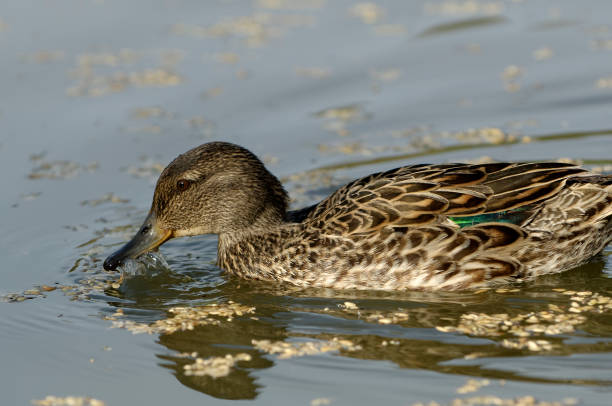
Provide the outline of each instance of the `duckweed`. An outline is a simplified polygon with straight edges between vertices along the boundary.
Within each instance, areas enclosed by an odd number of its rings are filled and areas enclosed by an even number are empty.
[[[71,396],[65,397],[60,397],[48,395],[44,399],[38,400],[33,400],[31,404],[38,406],[104,406],[107,404],[100,400],[94,398],[88,397]]]
[[[332,351],[344,350],[349,351],[361,350],[361,346],[355,344],[350,340],[334,338],[331,340],[323,341],[291,342],[264,340],[252,340],[252,343],[256,349],[271,354],[278,355],[278,359],[286,359],[294,357],[298,357],[308,355],[314,355]]]
[[[251,356],[246,353],[240,353],[235,355],[228,354],[223,357],[197,358],[194,363],[185,365],[183,366],[184,372],[186,376],[210,376],[215,379],[229,375],[233,366],[240,361],[251,361]]]
[[[577,326],[584,323],[587,319],[583,313],[602,313],[612,310],[612,298],[596,293],[585,291],[580,292],[562,289],[552,289],[566,296],[571,296],[569,306],[563,307],[553,304],[548,304],[548,310],[519,314],[514,316],[504,313],[499,314],[469,313],[462,315],[457,326],[436,326],[437,330],[443,332],[457,332],[474,336],[496,337],[509,335],[517,337],[504,339],[500,344],[506,348],[519,349],[526,349],[532,351],[550,351],[555,346],[546,340],[529,340],[529,336],[552,336],[574,332]]]
[[[112,328],[123,328],[128,330],[135,334],[145,333],[152,334],[171,334],[178,331],[192,330],[199,325],[219,325],[223,319],[228,322],[233,321],[234,317],[238,317],[254,313],[256,307],[250,307],[229,301],[228,303],[220,304],[214,304],[196,307],[174,307],[167,310],[173,316],[166,319],[161,319],[149,324],[136,322],[131,320],[118,319],[125,313],[116,313],[111,316],[107,316],[106,319],[112,321]]]

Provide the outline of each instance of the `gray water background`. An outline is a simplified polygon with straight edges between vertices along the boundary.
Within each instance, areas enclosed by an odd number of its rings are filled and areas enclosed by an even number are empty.
[[[36,285],[67,286],[102,273],[100,260],[130,236],[149,209],[157,168],[191,147],[216,139],[241,144],[265,159],[270,170],[285,181],[298,206],[311,203],[344,182],[364,174],[409,163],[463,161],[489,157],[496,160],[555,160],[561,157],[581,160],[591,167],[610,165],[612,144],[612,66],[612,4],[607,1],[483,1],[466,10],[439,6],[466,2],[376,2],[381,13],[369,21],[355,10],[356,1],[320,1],[40,1],[6,0],[0,4],[0,184],[0,295],[20,294]],[[400,297],[356,296],[330,292],[309,296],[246,288],[214,267],[216,238],[208,236],[169,242],[162,250],[175,274],[134,282],[118,292],[95,292],[73,301],[59,289],[19,302],[0,303],[0,390],[3,405],[22,405],[49,395],[93,396],[109,405],[222,403],[245,398],[261,404],[307,404],[321,396],[336,404],[409,404],[433,401],[448,402],[459,396],[455,390],[474,376],[495,381],[478,392],[508,398],[527,395],[550,401],[573,397],[588,405],[610,405],[612,374],[610,314],[594,316],[586,329],[560,338],[560,350],[541,354],[503,349],[493,339],[438,332],[435,320],[472,311],[505,312],[509,309],[538,310],[563,297],[550,290],[558,286],[610,293],[612,268],[609,248],[590,265],[554,279],[524,287],[512,294],[407,295]],[[230,380],[187,380],[173,354],[191,348],[212,355],[225,345],[250,350],[250,338],[291,339],[326,335],[350,336],[363,342],[364,351],[280,360],[265,354]],[[103,317],[124,306],[135,321],[153,321],[170,306],[220,302],[229,299],[257,306],[263,321],[197,330],[193,336],[136,335],[114,328]],[[324,307],[336,307],[347,299],[369,309],[415,308],[434,320],[387,326],[318,312]],[[468,146],[458,133],[485,128],[501,129],[512,143]],[[470,347],[489,355],[468,361],[462,359]],[[129,202],[95,203],[108,193]],[[381,341],[399,339],[399,348],[382,348]],[[330,166],[323,176],[309,171]]]

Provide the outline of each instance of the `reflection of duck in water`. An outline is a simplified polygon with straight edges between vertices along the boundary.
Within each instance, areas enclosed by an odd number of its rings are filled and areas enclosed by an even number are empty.
[[[186,376],[184,366],[193,363],[192,358],[167,354],[157,356],[167,361],[162,365],[174,370],[176,378],[183,384],[191,388],[218,398],[227,399],[255,399],[262,385],[257,383],[253,371],[272,367],[274,362],[264,357],[257,351],[251,348],[251,340],[276,336],[280,339],[285,339],[285,332],[282,327],[245,318],[237,318],[230,322],[223,322],[218,325],[210,326],[199,326],[191,330],[180,331],[170,334],[163,334],[159,336],[158,342],[174,352],[190,354],[196,352],[198,356],[206,359],[210,357],[224,357],[228,354],[234,355],[245,351],[253,357],[250,361],[239,362],[236,366],[231,368],[230,373],[226,376],[215,378],[208,375],[198,376]]]
[[[219,234],[218,265],[229,272],[245,278],[288,282],[297,286],[389,290],[412,289],[463,289],[564,271],[583,263],[603,249],[612,238],[612,177],[594,174],[571,164],[557,163],[519,163],[412,165],[374,174],[349,183],[318,204],[296,211],[287,211],[288,196],[280,183],[251,152],[234,144],[215,142],[199,146],[177,157],[162,173],[157,183],[150,213],[134,238],[103,262],[106,269],[113,270],[124,261],[156,248],[170,238],[202,234]]]
[[[538,378],[528,373],[518,373],[512,367],[499,369],[489,363],[492,358],[509,360],[524,355],[523,351],[509,349],[500,344],[513,334],[495,334],[494,330],[503,331],[504,324],[478,325],[479,331],[467,336],[441,333],[435,327],[461,324],[464,315],[485,309],[484,315],[511,310],[510,317],[524,314],[524,320],[545,309],[550,313],[545,300],[519,300],[520,306],[508,306],[517,297],[525,297],[522,292],[516,294],[475,293],[471,291],[453,292],[403,292],[401,301],[380,300],[381,291],[344,291],[342,299],[313,298],[326,289],[304,289],[312,293],[303,299],[296,295],[285,296],[284,288],[280,291],[264,283],[246,283],[234,279],[216,286],[217,291],[209,294],[196,288],[180,296],[183,302],[196,303],[201,300],[224,298],[257,307],[255,318],[249,314],[232,318],[219,317],[219,324],[201,324],[170,333],[160,333],[157,342],[168,349],[157,353],[161,366],[170,369],[178,381],[188,387],[217,398],[228,399],[254,399],[264,392],[279,393],[303,377],[311,386],[325,383],[347,364],[342,361],[317,360],[293,363],[270,352],[254,348],[255,341],[264,340],[297,346],[308,343],[325,343],[333,339],[348,340],[360,349],[320,352],[360,360],[387,360],[402,368],[417,369],[477,378],[501,379],[516,382],[565,384],[570,376]],[[185,366],[194,363],[194,354],[203,359],[248,353],[252,360],[239,362],[231,367],[227,376],[187,375]],[[541,278],[533,286],[545,282],[570,289],[575,289],[597,280],[605,266],[603,261],[595,261],[581,267],[581,271]],[[557,347],[555,354],[594,354],[609,351],[605,344],[565,342],[567,335],[546,338]],[[137,295],[128,296],[137,317],[143,313],[137,309],[150,309],[151,292],[144,287]],[[381,365],[361,362],[358,369],[369,372],[368,378],[375,381],[381,377]],[[369,316],[393,317],[399,311],[409,316],[389,325],[377,322]],[[359,310],[338,306],[344,300],[345,292],[359,299]],[[555,292],[544,293],[540,284],[530,291],[558,298],[557,304],[569,302],[569,297]],[[168,284],[162,290],[169,300],[176,301],[176,285]],[[596,334],[601,326],[596,321],[580,328],[588,334]],[[584,385],[606,385],[605,377],[579,380]],[[360,377],[351,375],[352,379],[334,385],[344,385],[348,391]],[[406,375],[390,365],[388,372],[395,376],[412,376],[409,370]],[[525,321],[514,324],[515,331],[535,325]],[[283,363],[282,369],[265,373],[261,371]],[[542,323],[558,325],[559,319],[551,319]],[[321,374],[312,375],[314,364]],[[126,283],[138,284],[134,278]],[[270,287],[269,293],[259,291]],[[371,384],[380,386],[381,380]],[[433,303],[426,298],[436,298]],[[133,314],[126,311],[126,318]]]

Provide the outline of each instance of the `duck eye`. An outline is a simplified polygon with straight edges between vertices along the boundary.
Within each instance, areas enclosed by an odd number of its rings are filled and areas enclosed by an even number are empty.
[[[188,180],[182,179],[177,181],[177,188],[179,191],[183,191],[187,190],[190,185],[190,181]]]

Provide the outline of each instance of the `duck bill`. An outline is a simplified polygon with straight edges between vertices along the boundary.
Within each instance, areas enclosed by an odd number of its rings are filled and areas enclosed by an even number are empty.
[[[172,230],[165,230],[160,228],[157,223],[157,219],[155,214],[152,210],[148,215],[140,229],[132,239],[122,247],[106,258],[103,265],[104,269],[110,271],[114,270],[119,266],[123,264],[126,259],[135,258],[145,253],[156,249],[162,244],[173,236]]]

